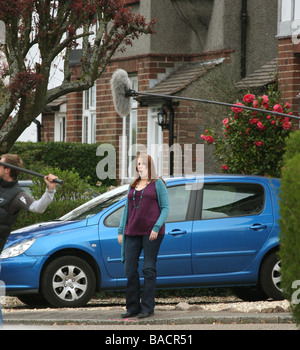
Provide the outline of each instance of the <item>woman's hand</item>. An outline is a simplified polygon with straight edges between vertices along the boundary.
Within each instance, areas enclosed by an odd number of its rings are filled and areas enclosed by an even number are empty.
[[[150,235],[149,238],[150,241],[156,240],[158,236],[158,233],[152,230]]]
[[[118,236],[118,241],[120,245],[122,245],[123,237],[123,235],[121,234],[119,235]]]

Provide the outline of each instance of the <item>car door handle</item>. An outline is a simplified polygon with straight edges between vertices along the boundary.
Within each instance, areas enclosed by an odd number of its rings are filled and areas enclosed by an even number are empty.
[[[187,232],[186,230],[176,229],[173,230],[169,232],[168,231],[168,235],[170,235],[174,236],[186,234]]]
[[[249,228],[253,230],[257,230],[266,229],[267,227],[267,225],[265,224],[253,224],[253,225],[249,227]]]

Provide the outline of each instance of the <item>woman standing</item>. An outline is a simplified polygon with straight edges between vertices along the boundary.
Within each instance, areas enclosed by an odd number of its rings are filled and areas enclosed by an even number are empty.
[[[157,176],[152,158],[148,155],[139,155],[137,158],[135,179],[129,188],[127,200],[118,231],[118,240],[122,247],[122,261],[125,262],[125,273],[127,277],[126,304],[127,312],[121,315],[124,318],[132,317],[138,315],[139,318],[144,318],[153,315],[155,304],[156,274],[156,264],[158,252],[165,233],[165,223],[169,210],[168,194],[164,181]],[[143,269],[144,281],[144,285],[142,297],[140,301],[140,283],[138,269],[139,258],[142,250],[144,251],[144,265]]]

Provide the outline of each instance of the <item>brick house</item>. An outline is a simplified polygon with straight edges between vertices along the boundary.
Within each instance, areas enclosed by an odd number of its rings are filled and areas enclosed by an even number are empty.
[[[202,143],[200,134],[210,120],[199,105],[193,102],[173,99],[171,105],[166,105],[164,98],[154,98],[140,97],[133,101],[132,110],[129,116],[120,117],[114,110],[110,88],[110,80],[113,73],[118,67],[127,71],[132,81],[134,90],[145,91],[161,94],[200,98],[198,86],[210,72],[225,71],[230,70],[235,82],[242,81],[242,87],[247,87],[247,79],[261,70],[266,73],[266,66],[271,66],[272,74],[266,74],[265,78],[254,84],[263,86],[271,82],[277,69],[277,11],[272,0],[265,0],[263,8],[259,0],[244,1],[224,0],[183,1],[175,0],[128,0],[128,4],[147,18],[157,18],[156,34],[138,39],[125,53],[115,55],[104,73],[91,90],[80,93],[71,93],[49,104],[42,117],[42,141],[88,142],[107,143],[113,145],[117,152],[117,177],[124,180],[128,175],[128,166],[138,150],[133,145],[141,145],[147,148],[147,152],[153,155],[160,174],[165,175],[170,174],[169,164],[170,154],[169,149],[162,151],[161,144],[170,145],[170,130],[157,125],[157,114],[163,106],[169,118],[172,108],[174,116],[173,138],[175,163],[173,173],[182,173],[182,165],[188,159],[183,159],[184,145],[191,145],[193,152],[188,160],[191,172],[197,168],[197,161],[195,146]],[[74,53],[70,65],[73,73],[72,79],[80,78],[80,50]],[[205,172],[214,171],[214,162],[205,161]],[[227,113],[226,109],[221,116],[215,115],[221,121]],[[205,150],[205,159],[210,160],[209,150]],[[260,13],[256,14],[259,6]]]
[[[278,22],[278,32],[277,36],[278,42],[278,84],[283,99],[291,103],[291,107],[294,114],[298,115],[300,111],[299,108],[300,90],[300,42],[299,38],[300,30],[300,2],[297,0],[278,0],[279,17]]]

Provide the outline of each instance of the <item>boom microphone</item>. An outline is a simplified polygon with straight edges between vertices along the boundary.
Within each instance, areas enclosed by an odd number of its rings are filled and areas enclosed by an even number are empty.
[[[0,160],[0,165],[4,166],[4,167],[17,170],[35,176],[42,178],[43,178],[46,176],[41,174],[24,168],[9,164],[10,163],[1,162]],[[56,184],[62,185],[63,183],[63,181],[59,179],[54,179],[53,182],[58,183]]]
[[[231,104],[223,102],[200,99],[184,97],[180,96],[159,94],[144,92],[138,92],[132,89],[132,85],[130,80],[126,71],[122,69],[117,69],[113,74],[111,81],[111,87],[115,109],[117,113],[121,116],[125,116],[129,114],[131,110],[132,101],[131,97],[144,96],[156,97],[161,98],[168,100],[175,99],[180,100],[184,100],[203,103],[220,105],[222,106],[239,108],[276,115],[300,120],[300,117],[284,113],[262,109],[246,106],[240,106],[236,104]]]
[[[132,87],[132,84],[130,80],[126,71],[122,69],[118,69],[113,73],[110,84],[111,84],[111,88],[113,97],[114,104],[116,112],[121,116],[126,116],[131,112],[132,99],[127,95],[127,91],[130,91]]]

